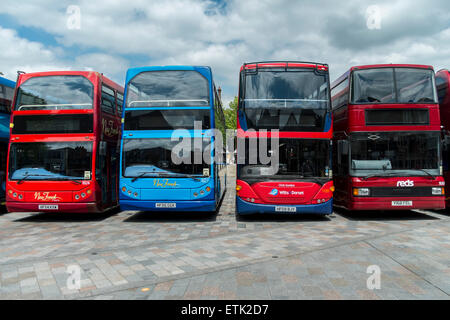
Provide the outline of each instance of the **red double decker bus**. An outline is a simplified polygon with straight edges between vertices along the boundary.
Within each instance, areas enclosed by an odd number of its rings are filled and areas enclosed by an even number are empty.
[[[440,116],[442,128],[442,134],[443,148],[442,152],[443,158],[443,173],[444,179],[446,183],[446,192],[447,196],[450,191],[448,188],[450,184],[450,170],[449,166],[450,158],[450,74],[449,70],[441,70],[436,73],[436,84],[439,103]],[[449,208],[450,206],[450,197],[446,196],[446,207]]]
[[[444,181],[442,174],[439,107],[436,93],[434,72],[432,66],[397,64],[369,65],[352,67],[332,84],[332,100],[334,123],[334,180],[336,188],[334,196],[334,205],[350,210],[419,209],[439,209],[444,207]]]
[[[264,62],[243,64],[240,74],[239,99],[237,121],[237,151],[236,212],[240,214],[265,213],[301,213],[332,214],[333,188],[331,160],[332,119],[330,98],[328,65],[315,63],[286,61],[288,62]]]
[[[118,206],[118,178],[121,118],[123,99],[123,88],[98,72],[76,71],[62,71],[19,74],[11,121],[11,133],[8,154],[6,190],[6,203],[8,211],[43,212],[101,212]]]

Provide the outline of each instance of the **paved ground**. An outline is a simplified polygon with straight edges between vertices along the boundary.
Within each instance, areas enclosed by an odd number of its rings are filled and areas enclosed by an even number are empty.
[[[234,185],[231,184],[218,214],[213,216],[185,214],[157,214],[129,211],[99,215],[70,215],[11,213],[0,215],[0,299],[266,299],[450,299],[450,214],[420,211],[350,214],[338,211],[329,217],[301,216],[260,216],[237,220],[234,214]],[[81,286],[80,290],[67,288],[69,266],[81,266]],[[369,290],[367,267],[377,265],[381,272],[380,289]]]

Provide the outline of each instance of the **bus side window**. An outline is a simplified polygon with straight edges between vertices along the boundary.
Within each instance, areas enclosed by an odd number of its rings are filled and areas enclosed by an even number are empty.
[[[118,114],[121,118],[122,114],[122,110],[123,102],[124,97],[122,93],[117,92],[117,108]]]
[[[107,172],[106,159],[107,145],[106,141],[100,141],[99,144],[97,152],[96,163],[96,179],[99,184],[100,185],[102,202],[106,205],[107,197]]]
[[[348,172],[349,166],[348,168],[349,156],[349,144],[347,140],[339,140],[338,142],[337,163],[337,170],[338,175],[346,175],[350,172]]]
[[[102,111],[112,114],[116,113],[115,112],[115,96],[114,92],[115,91],[110,88],[103,85],[102,88],[102,92],[101,107]]]
[[[443,169],[444,171],[448,171],[449,165],[449,150],[450,136],[446,135],[444,135],[444,139],[442,139],[442,157]]]
[[[447,91],[447,84],[444,78],[440,77],[436,77],[435,81],[436,81],[437,92],[438,94],[439,103],[441,103],[444,101]]]
[[[9,99],[6,92],[7,88],[6,86],[0,85],[0,111],[4,112],[8,112],[9,107],[6,105],[6,101],[9,100]],[[5,100],[5,104],[4,102]]]

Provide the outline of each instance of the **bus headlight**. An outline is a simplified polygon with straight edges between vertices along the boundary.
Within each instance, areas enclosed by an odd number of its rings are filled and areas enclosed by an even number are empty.
[[[370,192],[369,188],[353,188],[353,195],[356,196],[369,196],[370,194]]]
[[[444,188],[438,187],[432,187],[432,195],[443,195],[444,193]]]

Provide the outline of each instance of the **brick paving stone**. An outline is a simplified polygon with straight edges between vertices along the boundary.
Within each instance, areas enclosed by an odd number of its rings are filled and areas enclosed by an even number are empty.
[[[234,214],[234,179],[230,178],[228,192],[217,215],[212,217],[195,216],[191,221],[186,214],[176,215],[150,214],[128,211],[106,215],[102,218],[70,221],[45,214],[11,213],[0,216],[0,299],[19,299],[26,296],[35,299],[59,298],[154,299],[250,299],[255,298],[282,299],[448,299],[450,292],[450,216],[425,211],[404,213],[398,218],[396,213],[383,213],[383,216],[366,219],[357,214],[338,213],[329,218],[275,217],[248,217],[237,220]],[[66,289],[68,276],[67,267],[71,265],[79,265],[82,270],[82,287],[79,291]],[[367,290],[367,267],[374,264],[381,268],[381,290]],[[150,292],[140,292],[143,286],[151,288]]]

